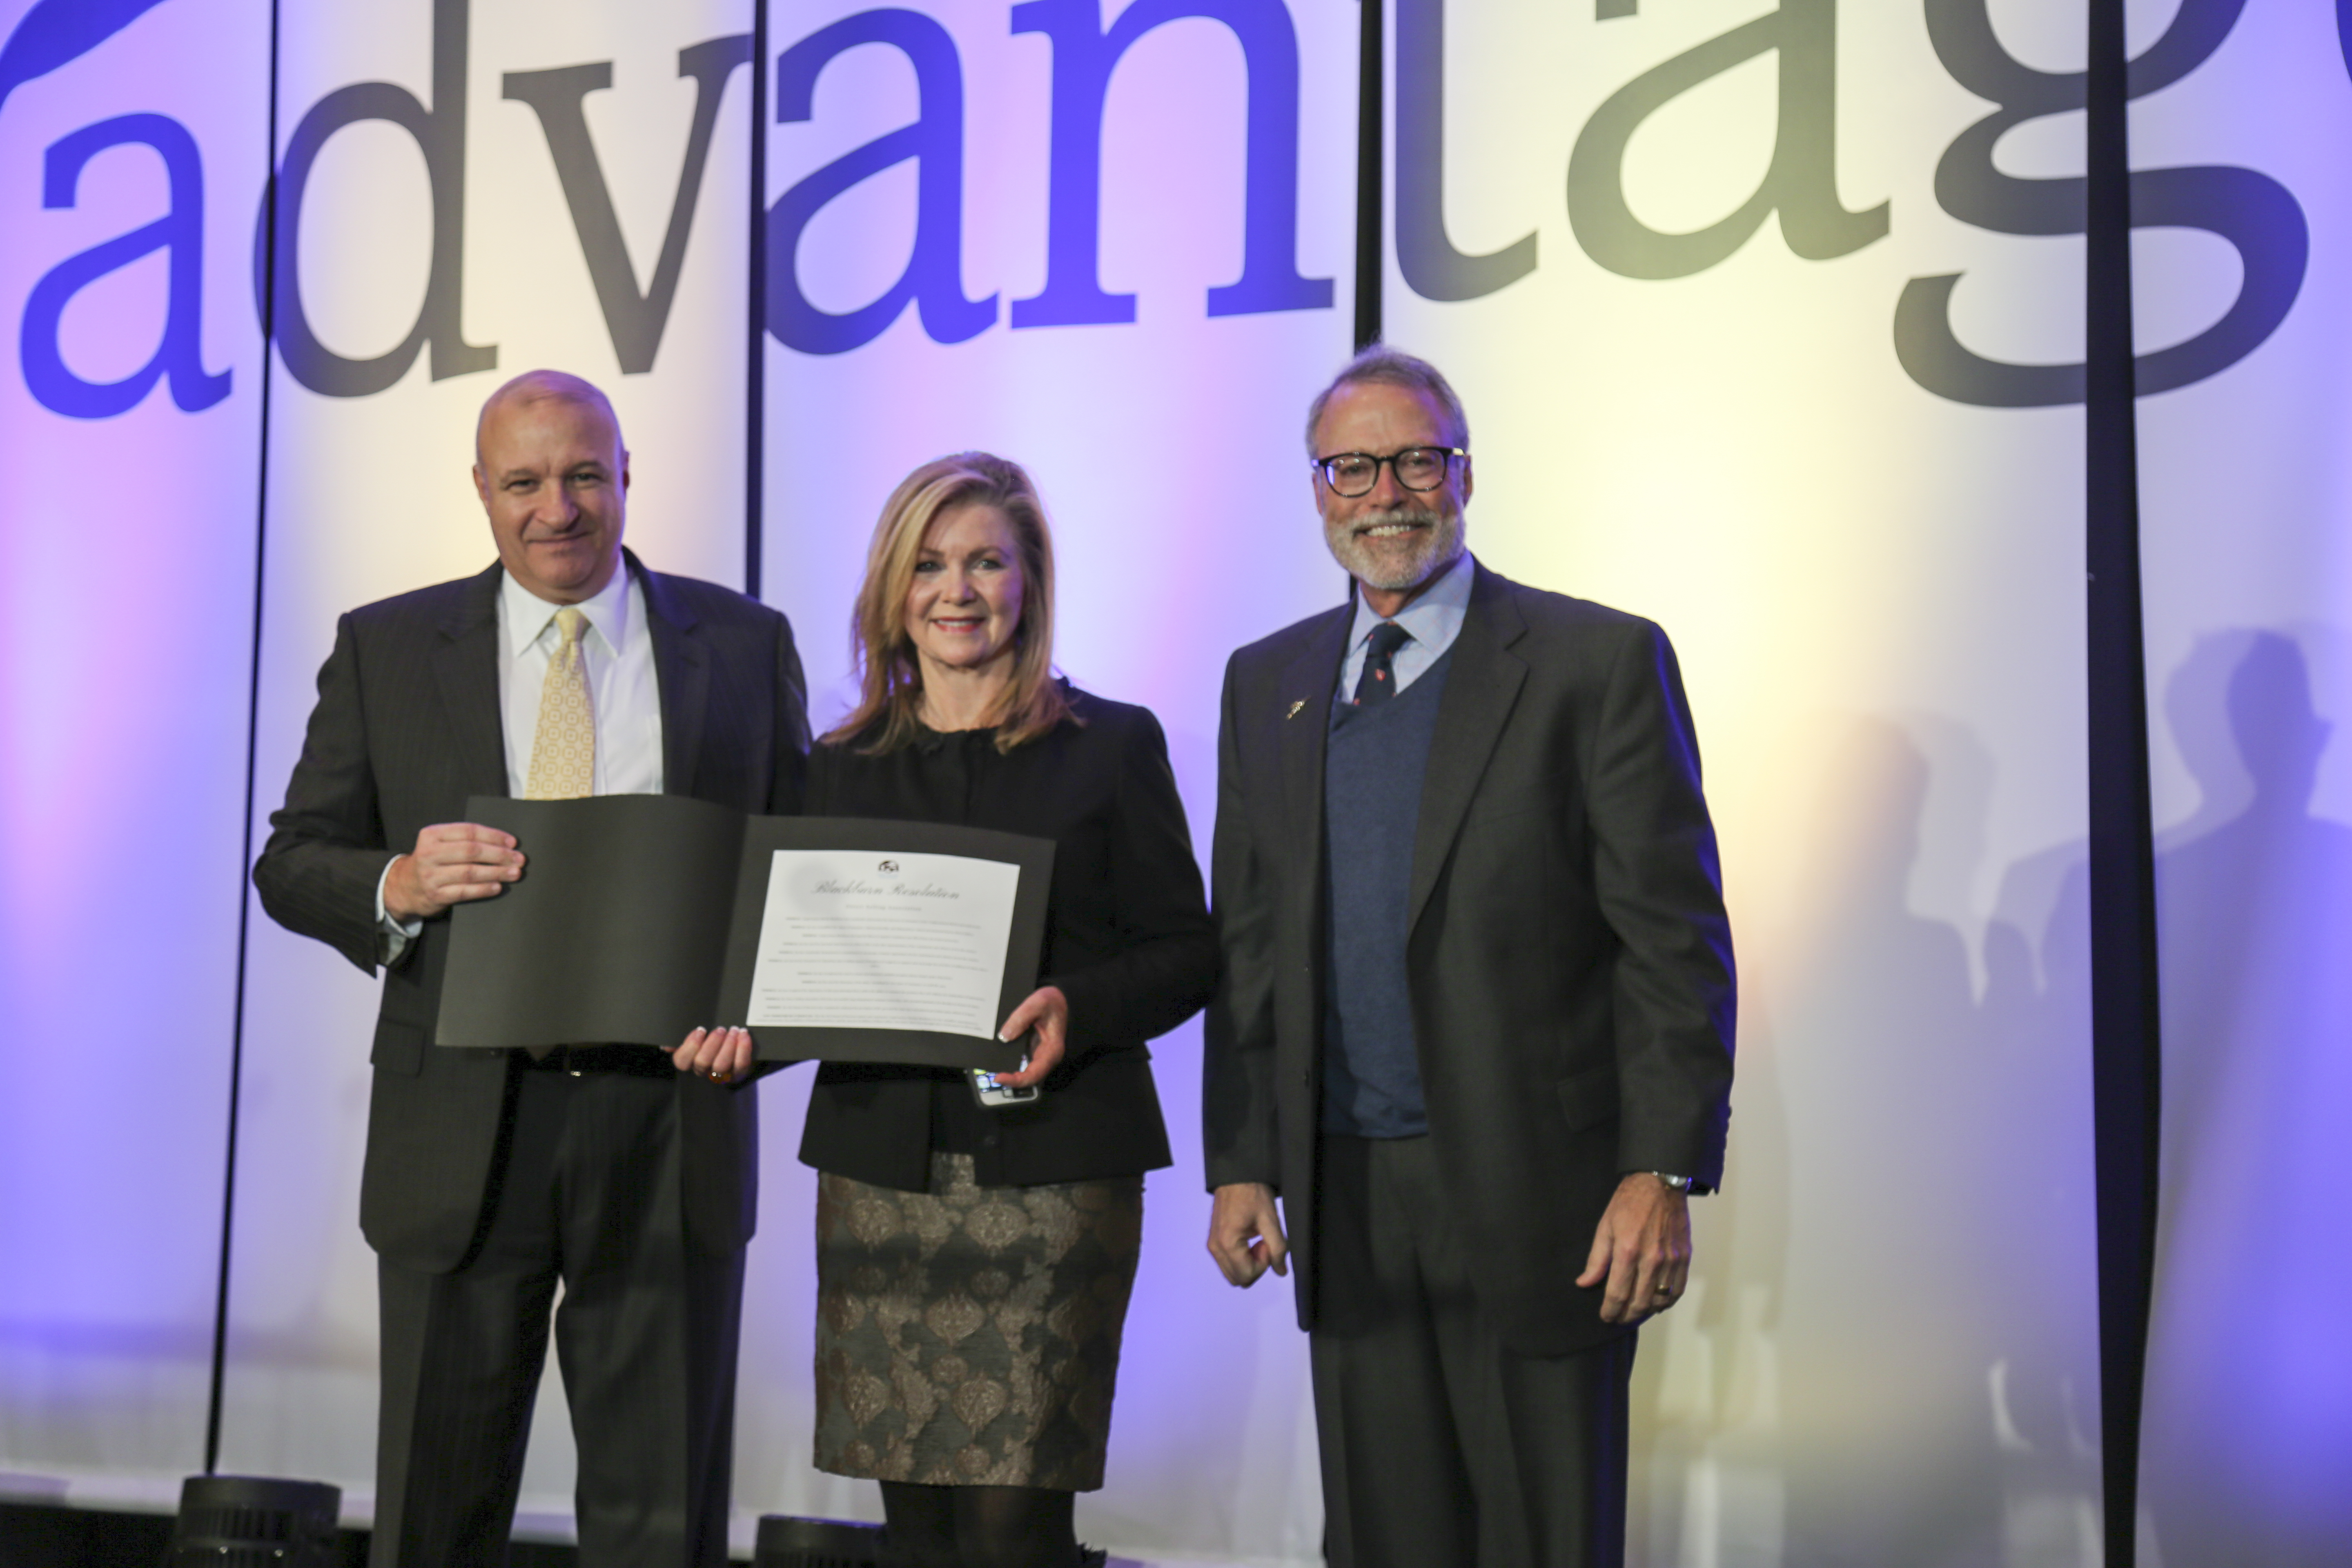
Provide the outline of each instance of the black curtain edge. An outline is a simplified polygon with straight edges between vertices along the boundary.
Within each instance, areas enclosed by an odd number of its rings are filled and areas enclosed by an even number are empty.
[[[1356,213],[1355,218],[1353,347],[1358,352],[1382,339],[1384,145],[1384,23],[1382,0],[1360,0],[1360,16]]]
[[[247,715],[241,851],[237,865],[238,909],[223,1158],[221,1224],[202,1468],[205,1476],[216,1474],[222,1439],[241,1103],[242,1057],[247,1013],[249,949],[255,899],[247,876],[254,856],[254,826],[257,800],[257,751],[268,514],[278,211],[276,172],[280,60],[280,0],[270,0],[260,302],[261,314],[252,611],[247,699]]]
[[[2087,136],[2085,487],[2086,647],[2092,1037],[2104,1540],[2106,1568],[2132,1568],[2136,1563],[2142,1414],[2156,1239],[2161,1082],[2161,1024],[2137,486],[2126,71],[2123,0],[2090,0]]]
[[[745,486],[744,593],[754,600],[762,597],[764,528],[764,426],[765,378],[767,125],[769,99],[770,44],[768,0],[751,0],[753,38],[751,107],[750,214],[745,435]]]

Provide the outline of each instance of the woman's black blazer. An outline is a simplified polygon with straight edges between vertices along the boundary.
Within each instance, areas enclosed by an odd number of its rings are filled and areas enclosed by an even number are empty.
[[[1204,1005],[1215,984],[1219,951],[1161,731],[1150,711],[1068,689],[1074,717],[1041,738],[1000,754],[989,731],[923,735],[915,743],[881,756],[860,755],[852,744],[821,743],[811,753],[804,810],[810,815],[946,822],[1052,839],[1056,847],[1039,981],[1063,989],[1071,1008],[1067,1054],[1032,1103],[982,1110],[959,1076],[940,1068],[822,1063],[814,1087],[800,1155],[811,1166],[896,1189],[923,1190],[935,1146],[971,1152],[980,1185],[1022,1185],[1134,1174],[1171,1163],[1145,1041],[1170,1031]]]

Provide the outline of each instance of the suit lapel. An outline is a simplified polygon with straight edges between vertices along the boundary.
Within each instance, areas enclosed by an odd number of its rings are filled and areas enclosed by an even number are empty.
[[[633,553],[624,552],[628,568],[640,580],[648,614],[661,711],[665,794],[692,795],[696,782],[696,765],[700,758],[709,693],[709,651],[697,632],[698,623],[690,609],[667,589],[664,577],[644,569]]]
[[[1308,868],[1319,866],[1323,850],[1324,770],[1332,699],[1354,611],[1352,598],[1311,628],[1300,655],[1282,670],[1274,692],[1279,710],[1266,718],[1275,725],[1284,788],[1285,819],[1297,828]],[[1320,888],[1319,875],[1311,883]]]
[[[509,794],[499,686],[497,597],[502,580],[502,568],[495,564],[465,584],[438,626],[443,639],[432,657],[435,677],[456,746],[458,770],[469,794],[502,796]]]
[[[1452,650],[1452,661],[1440,704],[1417,820],[1408,913],[1408,931],[1426,904],[1528,673],[1527,665],[1508,649],[1525,631],[1525,624],[1510,597],[1508,582],[1477,564],[1468,616]]]

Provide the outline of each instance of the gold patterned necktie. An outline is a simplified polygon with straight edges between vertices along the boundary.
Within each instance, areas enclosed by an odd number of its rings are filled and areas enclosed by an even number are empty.
[[[586,797],[593,793],[595,742],[593,712],[582,641],[588,621],[577,605],[559,608],[555,617],[562,640],[550,658],[543,686],[526,792],[527,798],[555,799]]]

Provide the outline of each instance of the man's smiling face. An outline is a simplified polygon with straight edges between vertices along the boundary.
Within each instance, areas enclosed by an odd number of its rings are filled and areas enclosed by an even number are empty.
[[[1464,549],[1463,510],[1472,490],[1468,459],[1454,458],[1444,483],[1431,491],[1409,491],[1397,481],[1392,465],[1383,465],[1370,491],[1355,498],[1335,495],[1318,471],[1312,481],[1331,554],[1367,589],[1400,595],[1420,587],[1451,565]],[[1329,396],[1317,427],[1316,455],[1325,457],[1353,452],[1381,458],[1412,447],[1457,447],[1462,439],[1435,402],[1410,388],[1379,382],[1357,382],[1341,385]]]
[[[629,469],[617,426],[602,401],[567,395],[502,392],[485,411],[480,428],[475,478],[503,564],[520,584],[542,600],[557,604],[577,604],[600,593],[619,568]]]

